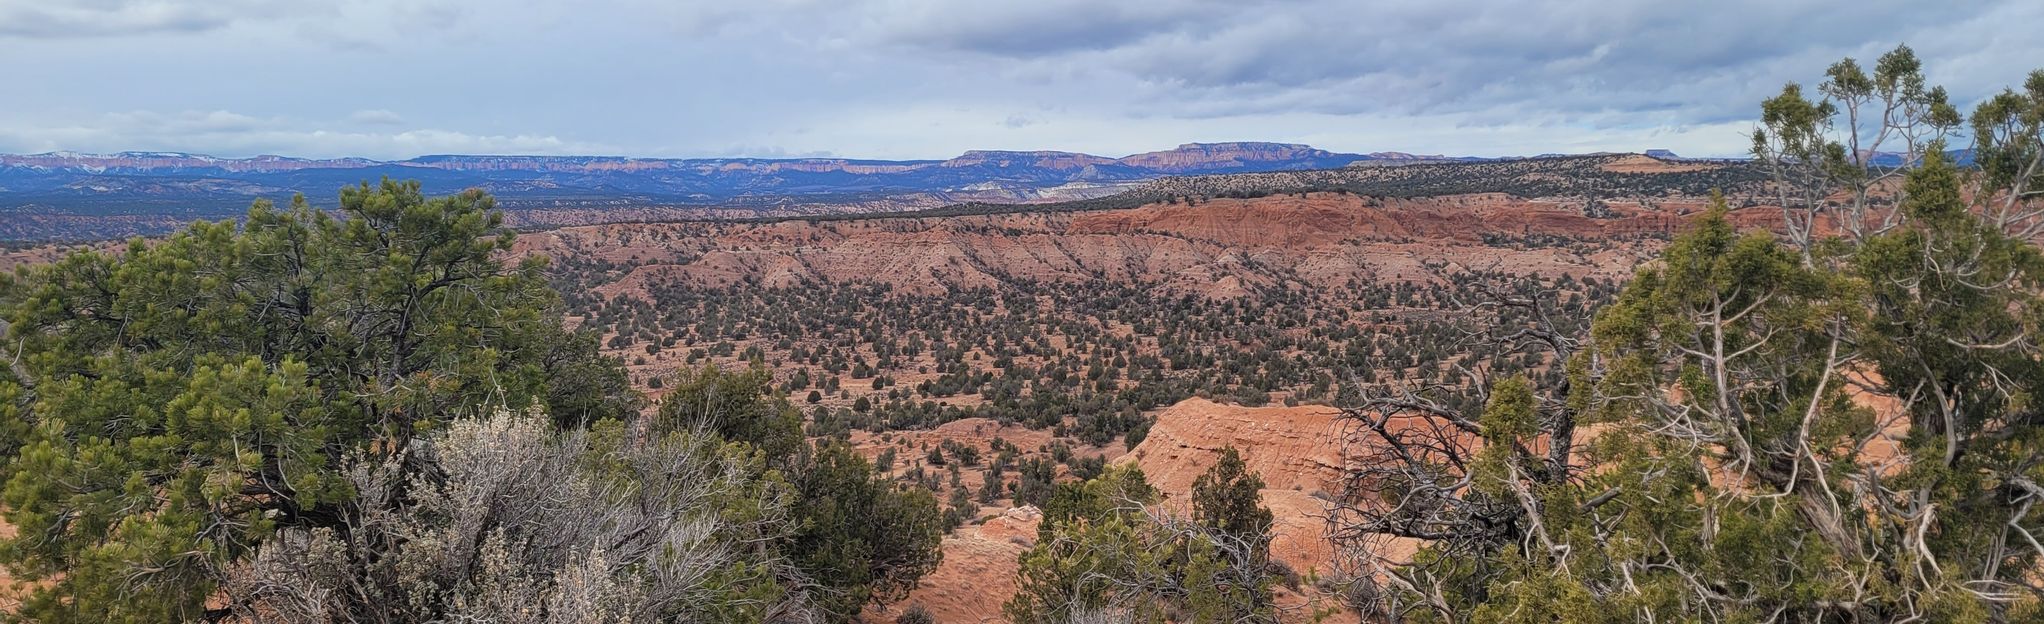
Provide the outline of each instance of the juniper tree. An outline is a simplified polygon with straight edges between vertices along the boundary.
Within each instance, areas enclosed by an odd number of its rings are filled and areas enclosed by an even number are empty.
[[[846,443],[824,442],[801,453],[788,470],[797,493],[790,511],[798,527],[782,548],[800,570],[821,587],[812,598],[832,622],[851,622],[869,602],[889,602],[902,598],[942,561],[939,546],[945,530],[936,498],[923,488],[898,486],[878,473]]]
[[[1500,380],[1473,385],[1484,406],[1479,414],[1424,395],[1375,392],[1348,415],[1365,458],[1348,473],[1334,522],[1338,546],[1360,561],[1354,595],[1363,610],[1392,619],[1489,622],[1630,621],[1673,614],[1728,621],[2011,622],[2043,617],[2037,576],[2044,453],[2044,425],[2032,401],[2044,383],[2036,337],[2044,318],[2044,263],[2036,246],[2035,162],[2044,142],[2044,73],[1977,109],[1974,154],[1989,154],[1981,169],[1962,170],[1946,159],[1942,136],[1961,123],[1905,47],[1884,57],[1871,78],[1849,60],[1831,68],[1823,102],[1808,102],[1794,86],[1767,103],[1755,149],[1784,169],[1785,232],[1737,232],[1722,198],[1635,276],[1584,336],[1545,323],[1504,337],[1548,345],[1561,375],[1494,360],[1479,364]],[[1866,157],[1854,111],[1872,100],[1890,112],[1876,135],[1898,138],[1911,151],[1894,164]],[[1424,548],[1402,561],[1385,548],[1394,539],[1424,540]],[[1846,191],[1843,208],[1812,201]]]
[[[1259,588],[1238,594],[1242,602],[1224,605],[1232,621],[1251,619],[1270,608],[1271,595],[1261,589],[1269,587],[1270,542],[1272,538],[1273,516],[1271,510],[1262,505],[1261,490],[1265,487],[1262,478],[1248,468],[1239,451],[1231,446],[1223,448],[1216,464],[1194,480],[1191,495],[1191,521],[1204,530],[1205,537],[1216,544],[1217,549],[1230,554],[1238,553],[1244,564],[1232,571],[1247,574],[1246,578],[1233,579],[1241,586]]]
[[[1267,596],[1275,581],[1265,562],[1247,541],[1157,507],[1158,494],[1135,465],[1111,466],[1092,481],[1060,483],[1046,504],[1037,542],[1020,557],[1016,594],[1004,606],[1004,614],[1017,623],[1071,622],[1105,613],[1128,621],[1271,622],[1277,615]]]
[[[653,429],[658,432],[683,431],[699,428],[716,433],[726,440],[751,444],[776,461],[794,456],[802,444],[802,419],[799,410],[773,387],[772,374],[761,361],[742,371],[727,371],[713,363],[678,372],[653,421]]]
[[[337,211],[315,210],[300,196],[286,210],[258,200],[244,222],[197,223],[161,240],[131,240],[119,251],[85,251],[18,273],[0,291],[0,313],[19,355],[12,380],[0,381],[5,515],[20,533],[0,544],[0,558],[18,578],[41,581],[22,603],[21,616],[48,621],[164,621],[196,618],[221,608],[206,604],[228,569],[278,529],[339,526],[355,489],[335,471],[344,454],[359,452],[387,455],[402,451],[414,436],[495,406],[541,405],[562,421],[584,422],[627,415],[638,408],[617,362],[595,355],[593,338],[569,334],[559,323],[558,297],[541,278],[545,260],[502,261],[513,239],[488,195],[478,191],[427,199],[416,183],[386,182],[343,188]]]

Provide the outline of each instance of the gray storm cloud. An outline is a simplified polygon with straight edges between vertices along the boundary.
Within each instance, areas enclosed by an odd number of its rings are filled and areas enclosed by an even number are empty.
[[[1736,154],[1759,100],[1789,81],[1811,82],[1842,55],[1869,59],[1901,42],[1917,48],[1932,76],[1965,102],[1984,96],[2044,65],[2044,43],[2028,31],[2044,20],[2044,3],[2013,0],[1974,3],[1725,1],[1702,4],[1639,0],[1584,2],[1155,1],[938,2],[919,0],[688,2],[601,0],[583,3],[363,0],[288,3],[259,0],[0,0],[0,56],[16,74],[0,97],[0,151],[162,149],[228,153],[260,149],[307,155],[411,156],[423,152],[518,150],[548,153],[593,149],[659,156],[818,154],[937,159],[968,149],[1072,149],[1117,155],[1200,140],[1297,140],[1350,151],[1392,150],[1487,155],[1549,151],[1669,149],[1700,154]]]

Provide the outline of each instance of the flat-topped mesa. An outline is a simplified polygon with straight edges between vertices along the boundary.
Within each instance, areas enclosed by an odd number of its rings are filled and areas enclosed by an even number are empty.
[[[1306,163],[1314,167],[1342,165],[1365,158],[1357,155],[1335,153],[1300,144],[1257,142],[1225,142],[1221,143],[1187,143],[1170,150],[1136,154],[1117,160],[1122,164],[1160,171],[1178,172],[1239,166],[1250,163]]]
[[[1366,154],[1371,160],[1414,160],[1425,161],[1450,159],[1451,157],[1439,154],[1425,155],[1394,151],[1380,151]]]
[[[941,162],[937,166],[948,167],[976,167],[980,166],[1003,167],[1030,167],[1063,170],[1117,164],[1115,159],[1074,152],[1047,151],[970,150],[955,158]]]
[[[269,155],[261,155],[244,158],[226,158],[174,152],[144,152],[132,151],[109,154],[91,154],[66,151],[19,155],[0,154],[0,167],[16,167],[50,170],[71,170],[97,173],[116,172],[213,170],[235,172],[285,172],[319,168],[355,168],[373,165],[378,161],[361,158],[311,159]]]

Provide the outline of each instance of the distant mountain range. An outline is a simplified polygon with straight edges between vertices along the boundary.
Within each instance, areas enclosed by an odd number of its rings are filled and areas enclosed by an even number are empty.
[[[256,197],[282,202],[299,192],[320,207],[335,204],[339,187],[382,179],[418,180],[428,194],[447,194],[474,187],[491,192],[517,223],[534,226],[605,221],[885,211],[936,207],[965,202],[1026,203],[1098,198],[1165,176],[1327,169],[1366,164],[1389,164],[1470,159],[1397,153],[1345,154],[1295,144],[1235,142],[1186,144],[1173,149],[1114,158],[1058,151],[972,151],[948,160],[912,160],[712,158],[677,159],[591,156],[436,155],[391,162],[360,158],[310,159],[268,155],[234,159],[172,152],[0,154],[0,240],[102,237],[160,233],[192,220],[239,217]]]
[[[231,199],[282,197],[301,191],[317,201],[333,196],[338,186],[387,177],[420,180],[429,192],[443,193],[473,187],[485,189],[510,202],[551,204],[630,202],[669,205],[744,205],[814,196],[883,196],[905,194],[991,194],[1022,202],[1047,193],[1052,200],[1065,198],[1059,187],[1089,188],[1120,185],[1173,175],[1338,168],[1360,162],[1446,159],[1398,153],[1342,154],[1295,144],[1241,142],[1182,145],[1175,149],[1114,158],[1067,152],[972,151],[948,160],[766,159],[744,158],[682,159],[577,156],[427,156],[395,162],[359,158],[307,159],[276,156],[225,158],[180,153],[126,152],[111,154],[54,153],[0,156],[0,208],[31,206],[59,207],[127,201],[197,207]]]
[[[1113,195],[1165,177],[1321,170],[1431,163],[1511,160],[1385,152],[1339,153],[1298,144],[1258,142],[1197,143],[1116,158],[1062,151],[970,151],[948,160],[878,160],[831,158],[646,158],[595,156],[438,155],[391,161],[356,158],[310,159],[268,155],[236,159],[172,152],[0,154],[0,241],[108,238],[166,232],[193,220],[241,217],[252,199],[266,198],[281,202],[300,192],[318,206],[333,206],[339,187],[382,179],[419,180],[428,194],[447,194],[474,187],[491,192],[521,228],[585,223],[723,217],[814,215],[928,209],[960,204],[1019,204],[1087,200]],[[1687,160],[1668,150],[1647,150],[1647,156],[1666,161]],[[1876,164],[1899,164],[1897,155],[1874,154]],[[1970,151],[1952,153],[1960,163],[1971,163]]]

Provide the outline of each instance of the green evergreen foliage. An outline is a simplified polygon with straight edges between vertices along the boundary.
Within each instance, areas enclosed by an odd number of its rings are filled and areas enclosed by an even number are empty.
[[[943,518],[944,531],[948,533],[955,530],[969,521],[977,514],[980,507],[972,498],[970,492],[961,485],[952,489]]]
[[[47,581],[23,605],[22,616],[49,621],[166,621],[201,617],[224,572],[281,527],[338,527],[354,489],[334,471],[346,452],[395,453],[415,435],[494,405],[540,405],[565,423],[619,417],[638,409],[616,362],[595,356],[594,339],[562,330],[557,297],[541,278],[542,259],[506,267],[497,257],[513,241],[488,195],[478,192],[428,199],[414,182],[344,188],[338,212],[316,211],[298,197],[287,210],[258,201],[245,223],[198,223],[161,241],[132,240],[121,252],[77,252],[54,264],[27,269],[6,284],[0,307],[21,357],[13,379],[0,384],[4,406],[5,509],[22,533],[0,545],[0,557],[19,578]]]
[[[798,495],[791,511],[799,527],[784,548],[798,568],[825,589],[812,598],[833,622],[850,622],[869,601],[889,602],[905,596],[923,576],[935,568],[943,555],[937,548],[944,532],[936,498],[923,488],[898,486],[881,476],[847,444],[827,441],[801,454],[789,471]]]
[[[712,362],[695,369],[684,369],[678,373],[669,392],[664,396],[654,423],[656,432],[683,431],[699,427],[714,432],[727,440],[752,444],[772,459],[793,457],[803,444],[801,413],[773,387],[771,372],[758,362],[746,371],[725,371]]]
[[[155,622],[261,616],[264,621],[756,621],[810,616],[846,622],[869,602],[898,599],[938,562],[942,517],[926,490],[899,488],[840,442],[806,443],[800,416],[762,366],[730,373],[710,365],[682,372],[653,420],[638,423],[641,402],[618,361],[598,356],[596,336],[562,329],[559,299],[541,275],[545,260],[503,265],[512,237],[485,193],[425,199],[414,182],[345,188],[338,213],[256,204],[245,225],[200,223],[160,241],[132,240],[122,252],[84,252],[0,280],[0,318],[22,357],[0,376],[0,450],[5,450],[3,509],[22,534],[0,542],[0,559],[17,578],[36,581],[18,612],[24,620],[53,622]]]
[[[1134,466],[1117,466],[1106,469],[1100,476],[1085,482],[1073,481],[1057,484],[1055,492],[1041,508],[1043,515],[1038,527],[1038,541],[1050,540],[1060,528],[1080,522],[1094,521],[1112,514],[1155,502],[1161,495],[1148,481],[1143,472]]]
[[[1268,595],[1276,580],[1268,565],[1240,540],[1197,523],[1157,512],[1157,492],[1150,487],[1139,468],[1127,464],[1112,466],[1092,481],[1063,483],[1047,504],[1037,543],[1020,558],[1017,593],[1004,607],[1004,614],[1017,623],[1056,623],[1076,621],[1083,615],[1106,613],[1128,621],[1275,622]]]
[[[1953,166],[1939,137],[1962,124],[1941,90],[1925,84],[1913,52],[1899,47],[1866,72],[1849,59],[1831,67],[1817,103],[1793,85],[1765,104],[1755,152],[1779,172],[1785,230],[1738,232],[1722,199],[1632,280],[1581,339],[1543,326],[1534,337],[1565,362],[1561,377],[1498,374],[1479,417],[1423,397],[1378,394],[1349,415],[1389,451],[1348,475],[1363,486],[1342,495],[1340,542],[1378,575],[1355,578],[1355,605],[1372,616],[1428,622],[1628,622],[1671,617],[1739,622],[2028,622],[2044,616],[2036,572],[2044,557],[2034,536],[2043,531],[2044,419],[2032,403],[2044,384],[2038,337],[2044,326],[2044,256],[2037,247],[2036,158],[2021,166],[2010,159],[2044,152],[2044,78],[1982,104],[1975,114],[1977,171]],[[1856,115],[1885,110],[1886,127],[1916,140],[1900,168],[1870,162]],[[1381,559],[1383,538],[1419,538],[1429,544],[1406,562]],[[1440,427],[1392,429],[1386,414],[1417,410]],[[1497,371],[1516,371],[1509,361],[1491,361]]]
[[[1207,609],[1224,614],[1224,620],[1241,622],[1268,619],[1273,609],[1269,588],[1273,585],[1270,550],[1274,520],[1272,512],[1261,504],[1261,492],[1265,485],[1260,475],[1250,471],[1238,450],[1231,446],[1224,447],[1216,464],[1196,479],[1191,492],[1192,522],[1204,530],[1201,535],[1220,553],[1240,559],[1240,565],[1231,568],[1225,565],[1215,568],[1227,576],[1234,576],[1227,583],[1235,589]]]
[[[1056,477],[1056,464],[1048,458],[1037,457],[1023,459],[1019,465],[1018,478],[1014,490],[1014,497],[1017,505],[1031,505],[1042,507],[1052,494]]]
[[[1272,512],[1261,504],[1261,491],[1266,486],[1260,475],[1249,471],[1239,451],[1231,446],[1222,448],[1219,462],[1195,480],[1192,491],[1192,519],[1213,532],[1244,543],[1258,559],[1267,560],[1273,520]]]

